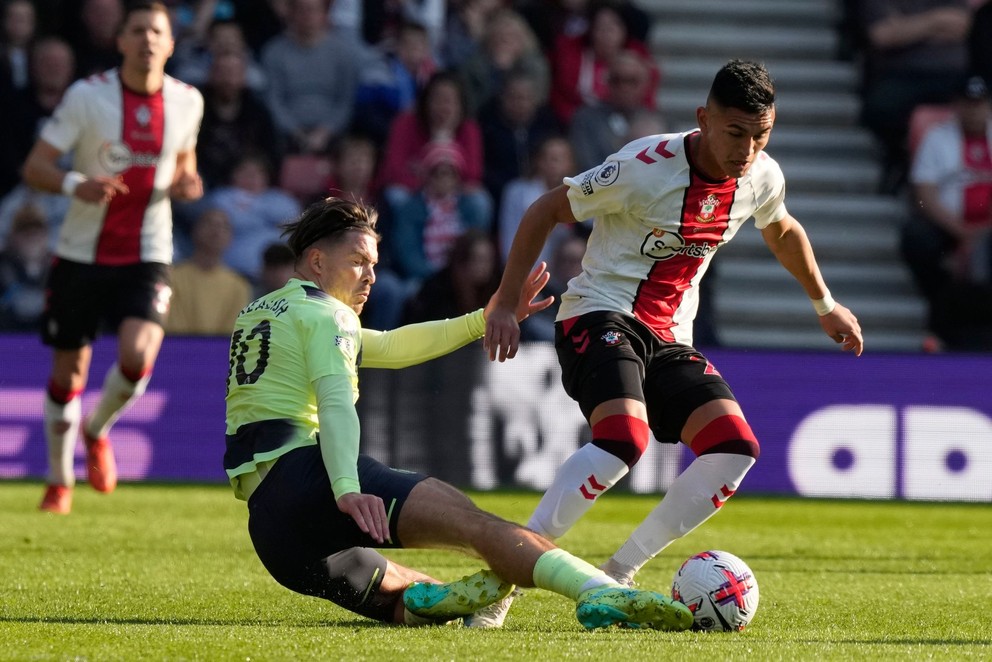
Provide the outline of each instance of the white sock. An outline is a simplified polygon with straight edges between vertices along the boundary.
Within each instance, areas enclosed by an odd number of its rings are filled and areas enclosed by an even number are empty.
[[[754,458],[744,455],[715,453],[697,457],[673,483],[660,504],[655,507],[610,560],[609,564],[615,569],[618,565],[630,569],[628,580],[648,561],[671,543],[699,526],[718,511],[719,506],[737,489],[746,473],[755,462]]]
[[[108,370],[103,384],[100,401],[87,420],[87,433],[94,438],[101,438],[107,435],[110,428],[127,408],[144,393],[150,378],[149,374],[138,381],[133,382],[123,375],[116,361]]]
[[[81,416],[81,400],[79,396],[75,396],[66,404],[57,403],[46,393],[43,406],[43,415],[48,454],[49,469],[47,479],[48,484],[57,485],[73,486],[75,482],[73,463],[75,447]]]
[[[552,485],[545,493],[527,524],[528,528],[551,540],[559,538],[573,526],[595,503],[595,498],[609,489],[629,471],[625,462],[590,443],[582,447],[570,456],[557,471]]]

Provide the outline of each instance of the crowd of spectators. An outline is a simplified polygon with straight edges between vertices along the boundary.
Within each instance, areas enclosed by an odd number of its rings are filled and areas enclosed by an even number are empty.
[[[981,0],[848,0],[846,21],[849,53],[863,64],[862,122],[875,133],[883,152],[880,192],[907,200],[909,213],[901,238],[902,254],[929,309],[926,349],[992,350],[992,109],[992,2]]]
[[[489,239],[494,258],[476,260],[498,273],[517,224],[527,205],[566,176],[594,166],[630,139],[666,130],[658,102],[662,74],[646,45],[650,17],[631,0],[170,0],[177,45],[166,71],[203,91],[205,110],[196,153],[207,194],[195,204],[175,206],[176,263],[185,283],[239,280],[252,296],[269,291],[291,272],[291,256],[281,243],[279,226],[317,198],[333,194],[377,206],[383,238],[378,281],[365,315],[367,325],[386,330],[422,309],[425,293],[451,293],[450,274],[467,272],[452,259],[483,255],[479,237]],[[29,328],[43,300],[44,264],[68,205],[65,196],[37,192],[20,181],[20,168],[41,127],[73,81],[117,66],[115,31],[125,0],[2,0],[0,20],[0,298],[1,328]],[[863,123],[874,131],[884,149],[882,192],[919,198],[916,172],[933,172],[915,164],[909,136],[912,113],[923,104],[950,104],[961,97],[962,79],[992,76],[992,3],[976,0],[846,0],[846,53],[863,67]],[[962,269],[922,269],[911,236],[904,244],[922,291],[933,302]],[[984,194],[985,221],[969,221],[967,232],[933,226],[955,256],[958,233],[980,243],[992,221],[987,178],[984,193],[970,193],[970,210]],[[545,260],[552,261],[559,246],[573,250],[589,229],[580,224],[550,242]],[[909,235],[919,236],[933,216],[918,203]],[[481,299],[493,283],[479,274],[471,299]],[[218,275],[205,255],[222,244]],[[547,336],[533,323],[532,338]]]
[[[168,0],[177,44],[166,72],[202,91],[206,104],[196,152],[206,194],[196,203],[174,204],[174,310],[169,333],[223,333],[245,299],[270,290],[292,273],[292,256],[281,242],[279,226],[315,199],[333,194],[377,206],[383,238],[378,281],[366,315],[368,325],[386,329],[434,310],[457,311],[486,301],[496,286],[505,249],[527,204],[577,168],[592,166],[639,131],[659,131],[664,125],[655,106],[661,71],[645,45],[649,17],[628,0]],[[64,196],[36,191],[21,182],[20,169],[39,132],[73,81],[117,67],[116,29],[126,0],[3,0],[0,9],[0,187],[0,329],[31,329],[43,305],[45,272],[68,202]],[[581,245],[588,228],[563,230],[557,244]],[[231,305],[209,305],[221,297]]]

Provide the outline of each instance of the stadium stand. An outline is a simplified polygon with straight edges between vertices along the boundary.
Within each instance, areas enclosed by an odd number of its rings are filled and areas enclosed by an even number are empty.
[[[925,305],[916,293],[898,250],[899,229],[906,214],[903,200],[875,193],[879,175],[879,150],[870,133],[858,124],[860,82],[857,64],[840,59],[842,0],[808,0],[800,3],[775,0],[640,0],[639,5],[653,16],[652,52],[662,59],[666,78],[658,102],[673,131],[695,126],[695,108],[705,98],[712,75],[726,60],[734,57],[764,60],[778,86],[778,118],[768,150],[782,166],[788,182],[787,207],[805,226],[834,295],[855,311],[865,330],[866,344],[871,350],[920,351],[924,336]],[[707,284],[714,288],[717,330],[721,344],[728,346],[824,349],[829,345],[811,312],[806,296],[766,248],[757,230],[748,226],[721,253],[716,278]]]

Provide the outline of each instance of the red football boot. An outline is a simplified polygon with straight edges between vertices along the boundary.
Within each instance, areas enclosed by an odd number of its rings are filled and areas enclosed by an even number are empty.
[[[72,487],[61,485],[47,485],[44,496],[39,506],[39,510],[65,515],[70,513],[72,501]]]
[[[83,429],[83,436],[86,449],[86,467],[88,480],[92,487],[100,492],[109,493],[115,489],[117,482],[117,469],[112,447],[108,437],[94,438],[87,433],[84,424]]]

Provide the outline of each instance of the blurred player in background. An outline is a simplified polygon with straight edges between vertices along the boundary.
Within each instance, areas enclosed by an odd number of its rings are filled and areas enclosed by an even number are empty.
[[[358,397],[358,366],[400,369],[449,353],[483,336],[486,312],[482,309],[450,319],[413,324],[384,332],[362,329],[359,317],[374,283],[378,255],[375,211],[351,201],[330,197],[309,207],[286,231],[296,259],[295,275],[285,286],[252,302],[240,313],[232,336],[227,391],[227,429],[224,465],[237,497],[248,502],[250,538],[261,561],[277,582],[298,593],[326,599],[368,618],[411,625],[449,620],[466,615],[508,594],[513,583],[549,589],[577,601],[577,619],[589,629],[620,623],[665,630],[682,630],[692,624],[690,610],[658,593],[623,588],[598,569],[560,549],[537,534],[477,508],[468,497],[447,483],[413,472],[392,469],[359,452],[360,425],[355,403]],[[451,584],[438,584],[427,576],[384,558],[374,547],[454,549],[479,555],[492,567]],[[533,301],[548,279],[543,263],[526,277],[514,316],[519,320],[552,304],[552,299]]]
[[[71,196],[72,202],[62,228],[48,282],[48,298],[42,331],[44,342],[54,348],[54,360],[44,405],[44,420],[49,453],[48,485],[40,509],[68,514],[74,482],[73,457],[77,432],[81,429],[86,448],[86,468],[90,485],[104,493],[116,487],[117,471],[107,432],[122,412],[145,391],[163,336],[162,324],[170,301],[169,268],[172,258],[172,216],[170,199],[193,200],[202,196],[202,184],[196,168],[195,145],[203,109],[201,93],[163,73],[174,46],[167,7],[158,2],[140,1],[128,7],[116,38],[123,60],[120,67],[75,83],[42,131],[24,166],[24,180],[34,187]],[[118,331],[118,358],[107,373],[97,408],[82,422],[80,396],[86,385],[94,340],[101,328]],[[67,172],[58,165],[63,153],[73,152],[72,170]]]
[[[692,346],[692,324],[697,311],[699,282],[716,250],[730,239],[752,215],[769,248],[806,291],[827,335],[859,356],[863,349],[862,333],[853,313],[831,299],[802,226],[785,210],[785,182],[778,164],[763,152],[775,120],[774,87],[763,65],[733,60],[717,72],[705,106],[697,110],[698,129],[679,134],[658,134],[633,141],[603,163],[541,196],[526,212],[517,231],[484,336],[491,360],[513,358],[519,342],[519,326],[514,314],[527,273],[555,225],[595,218],[581,274],[570,282],[557,315],[556,345],[566,391],[578,402],[592,429],[592,440],[566,460],[527,525],[552,541],[567,532],[605,491],[622,478],[644,453],[651,431],[661,443],[685,443],[698,457],[675,481],[662,501],[603,568],[621,583],[629,584],[637,570],[672,542],[690,532],[715,513],[735,491],[759,454],[759,445],[728,385],[714,366]],[[470,626],[501,626],[510,598],[471,618]]]

